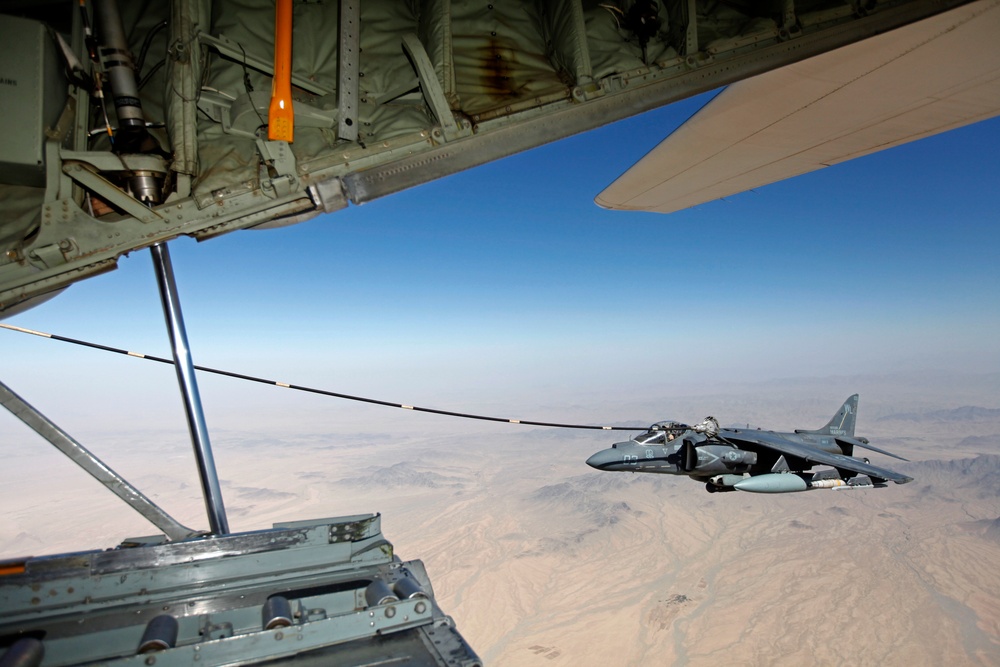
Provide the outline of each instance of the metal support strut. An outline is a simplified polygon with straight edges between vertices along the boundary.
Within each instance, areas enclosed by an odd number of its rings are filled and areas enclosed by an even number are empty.
[[[0,381],[0,403],[13,414],[128,504],[167,535],[173,541],[182,540],[198,533],[179,523],[82,445],[10,389]],[[8,664],[0,660],[0,665]]]
[[[210,525],[211,533],[215,535],[228,534],[229,528],[198,390],[193,363],[188,344],[171,262],[166,243],[157,243],[150,248],[167,326],[169,332],[175,367],[184,404]]]

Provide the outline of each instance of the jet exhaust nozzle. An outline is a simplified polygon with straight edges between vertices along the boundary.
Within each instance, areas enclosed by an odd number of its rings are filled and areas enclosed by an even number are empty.
[[[712,477],[710,481],[713,485],[720,487],[735,487],[736,484],[745,480],[750,479],[749,475],[743,474],[725,474]]]

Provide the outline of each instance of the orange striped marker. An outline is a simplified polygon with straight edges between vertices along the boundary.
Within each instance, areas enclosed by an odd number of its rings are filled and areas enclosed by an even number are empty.
[[[274,73],[271,98],[268,115],[268,140],[292,142],[294,133],[294,114],[291,93],[292,14],[292,0],[276,0],[275,39]]]

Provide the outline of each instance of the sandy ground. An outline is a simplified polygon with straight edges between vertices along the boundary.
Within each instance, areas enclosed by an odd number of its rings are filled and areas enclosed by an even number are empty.
[[[472,426],[417,437],[392,431],[270,435],[229,424],[213,433],[230,522],[236,531],[264,527],[276,521],[378,511],[383,514],[383,530],[401,558],[425,561],[439,602],[488,665],[896,665],[1000,665],[1000,414],[998,397],[955,397],[938,415],[932,397],[866,405],[863,393],[858,430],[877,444],[914,460],[907,465],[873,453],[872,461],[914,475],[913,484],[866,491],[827,491],[769,496],[736,493],[708,495],[700,484],[681,478],[592,471],[582,463],[587,455],[614,442],[616,434]],[[126,536],[155,531],[43,444],[11,446],[36,436],[16,428],[4,434],[0,557],[110,546]],[[92,434],[108,461],[189,526],[205,524],[188,445],[176,432]],[[710,396],[672,401],[686,412],[654,416],[697,420],[710,409],[725,425],[737,420],[779,428],[820,426],[839,404],[832,401]]]

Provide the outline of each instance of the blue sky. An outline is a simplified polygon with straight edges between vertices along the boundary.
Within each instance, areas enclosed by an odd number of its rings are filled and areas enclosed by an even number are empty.
[[[614,212],[597,208],[592,198],[697,109],[700,97],[357,207],[281,230],[239,232],[199,244],[184,238],[170,243],[195,362],[296,383],[424,405],[483,412],[502,404],[531,412],[545,396],[547,406],[573,402],[580,396],[618,398],[647,385],[930,370],[1000,372],[1000,224],[1000,121],[995,119],[673,215]],[[119,270],[75,285],[63,295],[6,322],[163,356],[169,351],[148,251],[121,260]],[[141,363],[1,330],[6,382],[44,409],[50,402],[81,419],[110,387],[162,381],[175,397],[171,376]]]

